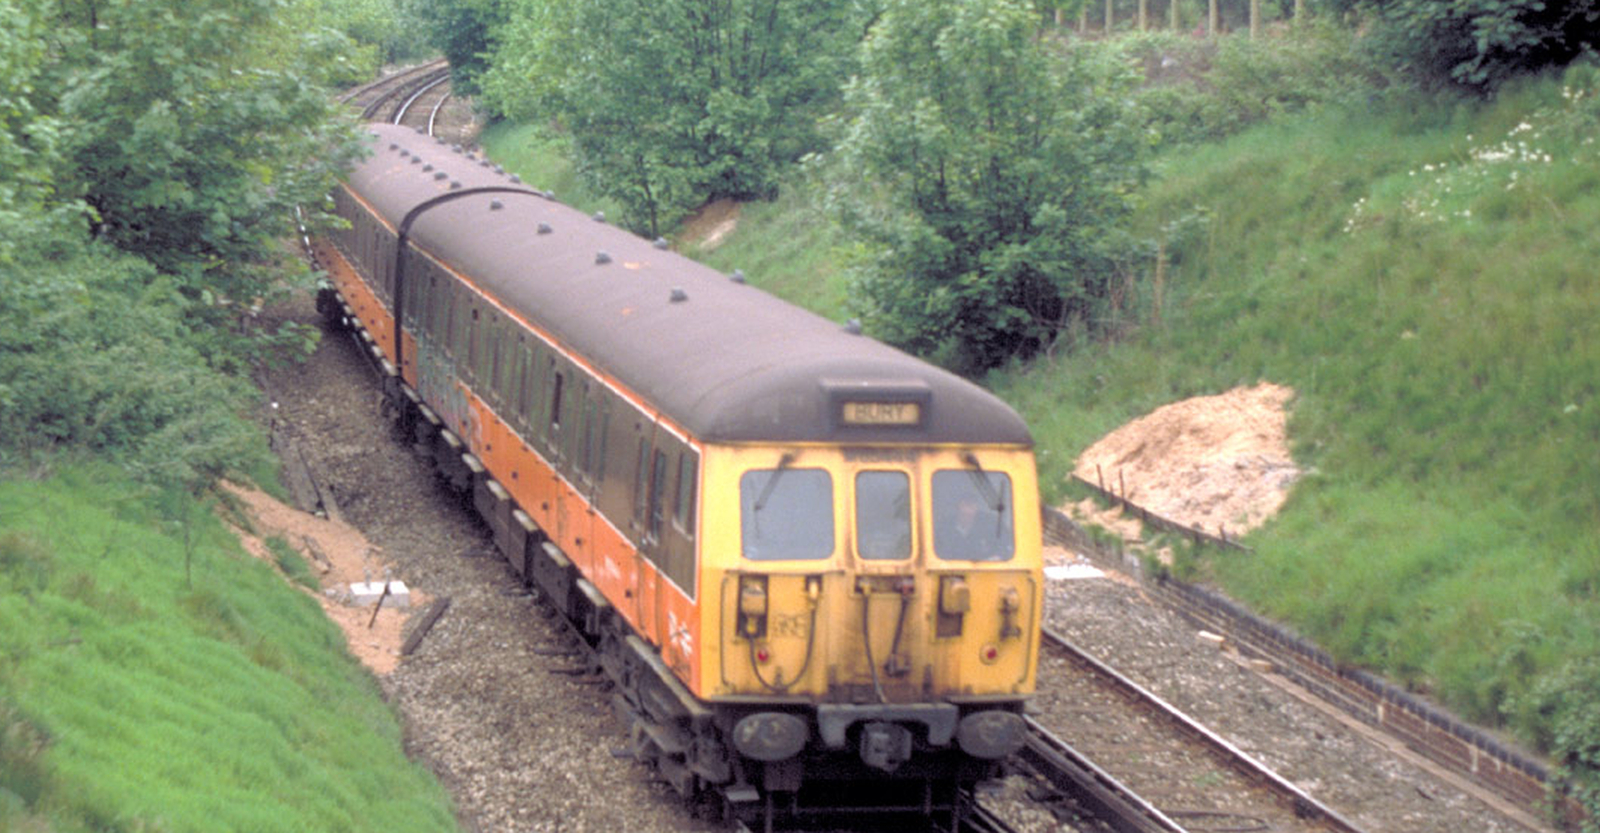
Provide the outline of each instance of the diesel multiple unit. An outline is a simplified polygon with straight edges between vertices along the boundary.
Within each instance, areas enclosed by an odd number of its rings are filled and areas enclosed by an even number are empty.
[[[404,128],[373,125],[373,153],[332,197],[348,227],[313,245],[330,282],[318,303],[353,326],[385,372],[386,396],[405,427],[447,480],[472,498],[513,569],[569,618],[598,652],[640,754],[685,795],[720,795],[732,811],[748,818],[825,808],[866,792],[869,802],[959,812],[958,789],[990,774],[1023,740],[1022,704],[1034,687],[1042,600],[1039,503],[1030,434],[1013,410],[973,384],[767,294],[558,202],[470,154]]]

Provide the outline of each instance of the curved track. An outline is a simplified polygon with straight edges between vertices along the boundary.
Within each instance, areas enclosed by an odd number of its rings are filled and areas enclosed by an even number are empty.
[[[346,92],[339,97],[339,101],[359,108],[364,121],[390,121],[398,124],[408,108],[416,99],[419,90],[440,84],[449,79],[449,67],[446,59],[439,59],[428,63],[404,69],[370,83]]]

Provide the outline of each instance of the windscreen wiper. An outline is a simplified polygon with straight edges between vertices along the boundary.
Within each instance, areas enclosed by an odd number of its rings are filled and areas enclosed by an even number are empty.
[[[1002,496],[996,492],[988,478],[988,473],[982,468],[974,454],[966,451],[962,456],[963,461],[971,467],[969,473],[990,510],[998,514],[1004,511],[1005,505]]]
[[[776,468],[770,476],[761,493],[754,503],[752,508],[758,516],[774,490],[776,484],[787,467],[795,460],[795,454],[786,451],[781,457]]]

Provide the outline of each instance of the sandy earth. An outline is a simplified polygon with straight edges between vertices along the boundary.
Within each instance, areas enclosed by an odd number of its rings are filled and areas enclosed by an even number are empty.
[[[386,600],[374,619],[374,604],[355,604],[350,592],[350,584],[395,578],[380,553],[361,532],[343,521],[320,518],[283,504],[266,493],[227,482],[223,486],[246,506],[255,531],[234,528],[248,552],[273,564],[274,560],[263,539],[280,535],[305,557],[324,591],[315,594],[327,616],[345,632],[349,651],[376,675],[392,673],[399,663],[403,624],[410,611],[426,604],[428,599],[409,587],[409,609],[403,609]]]
[[[1207,532],[1240,535],[1261,525],[1278,510],[1301,473],[1292,460],[1286,438],[1287,409],[1295,394],[1291,388],[1263,381],[1252,388],[1240,387],[1217,395],[1192,398],[1166,405],[1111,432],[1084,452],[1077,460],[1075,474],[1091,483],[1101,483],[1157,515]],[[1141,537],[1137,520],[1122,518],[1119,510],[1105,511],[1091,501],[1060,507],[1068,514],[1135,540]]]
[[[697,247],[705,252],[715,248],[736,228],[740,214],[741,204],[731,199],[724,198],[716,200],[702,207],[685,220],[678,236],[681,245]]]

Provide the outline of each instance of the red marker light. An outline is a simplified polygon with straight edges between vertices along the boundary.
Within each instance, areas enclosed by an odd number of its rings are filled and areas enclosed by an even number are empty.
[[[759,663],[764,664],[770,660],[770,652],[765,648],[761,648],[756,651],[756,658]]]

